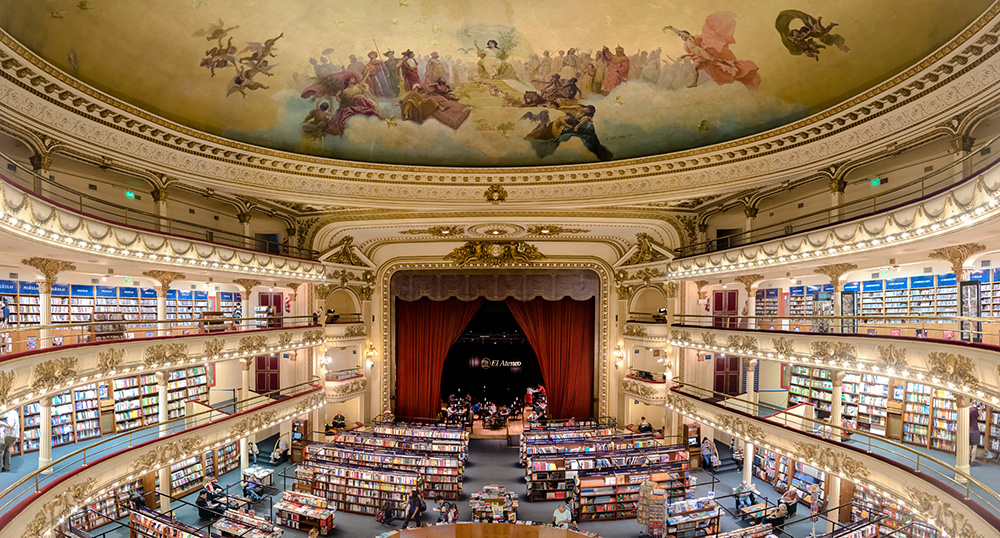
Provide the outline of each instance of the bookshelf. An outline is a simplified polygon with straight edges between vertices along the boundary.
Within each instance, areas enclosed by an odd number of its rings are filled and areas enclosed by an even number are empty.
[[[145,508],[141,508],[130,512],[130,525],[135,533],[146,538],[199,538],[204,535],[199,529],[168,517],[164,515]]]
[[[154,322],[158,318],[157,313],[157,296],[155,288],[141,288],[139,291],[139,307],[140,319],[143,323],[140,326],[144,328],[152,328],[157,326]]]
[[[185,495],[201,486],[201,484],[206,475],[204,469],[203,456],[199,455],[183,460],[170,466],[170,486],[172,494],[179,497]]]
[[[557,454],[636,449],[657,446],[658,442],[652,433],[615,433],[610,429],[602,429],[583,432],[549,433],[533,433],[522,437],[519,452],[520,463],[524,465],[530,456],[545,454]]]
[[[720,510],[713,498],[702,498],[680,501],[667,505],[667,513],[665,519],[665,536],[669,538],[689,538],[701,536],[711,536],[717,534],[720,529]]]
[[[416,472],[425,477],[424,496],[432,499],[439,495],[448,500],[458,500],[462,493],[462,485],[464,469],[462,460],[456,456],[441,457],[433,455],[385,449],[365,449],[340,447],[334,444],[312,442],[306,448],[306,459],[319,462],[323,461]]]
[[[667,491],[651,480],[646,480],[640,485],[638,494],[637,521],[641,528],[641,534],[653,537],[662,537],[664,532],[664,525],[667,501]]]
[[[95,297],[95,287],[91,285],[82,285],[72,284],[70,287],[70,322],[86,322],[90,321],[93,314],[96,302]]]
[[[870,374],[862,374],[857,388],[858,392],[857,420],[858,430],[867,431],[877,435],[884,435],[886,426],[886,409],[888,402],[890,379],[886,376]]]
[[[886,500],[883,496],[861,486],[855,486],[851,517],[851,521],[862,521],[875,516],[881,516],[878,526],[880,535],[888,535],[900,529],[907,529],[899,534],[917,538],[938,538],[938,533],[929,527],[911,525],[916,520],[911,512],[894,501]]]
[[[592,521],[626,519],[636,517],[640,499],[639,493],[643,482],[653,482],[660,493],[659,497],[667,502],[671,502],[683,499],[689,482],[687,461],[683,460],[673,464],[644,466],[626,470],[582,471],[576,476],[576,503],[579,522]]]
[[[441,434],[448,437],[438,437],[397,434],[390,432],[402,430],[377,426],[373,432],[341,431],[334,438],[335,443],[347,446],[362,447],[381,447],[424,452],[438,456],[459,456],[463,461],[467,459],[468,443],[468,434],[463,430],[452,430],[442,429]],[[432,431],[428,433],[437,433]]]
[[[98,497],[91,503],[86,505],[79,511],[73,513],[69,519],[69,523],[73,528],[88,531],[128,516],[128,511],[122,504],[134,490],[144,494],[143,479],[138,479],[120,486],[116,489]]]
[[[799,499],[807,505],[810,503],[812,486],[816,486],[819,488],[818,493],[821,499],[825,498],[825,494],[826,472],[800,462],[793,462],[791,467],[792,473],[789,487],[794,488],[798,491]]]
[[[54,395],[51,399],[51,418],[52,430],[51,443],[53,447],[61,446],[75,441],[74,411],[73,394],[69,391]],[[22,416],[22,432],[21,454],[39,451],[41,414],[41,405],[37,402],[24,405]]]
[[[761,447],[756,447],[754,453],[754,457],[752,473],[755,477],[770,484],[774,483],[776,475],[776,461],[777,457],[775,453]]]
[[[266,519],[254,516],[244,512],[230,509],[225,511],[222,518],[218,519],[213,525],[214,529],[224,536],[234,536],[244,538],[279,538],[284,531]]]
[[[932,395],[933,413],[931,419],[931,429],[930,448],[948,452],[956,452],[957,408],[955,397],[950,391],[942,389],[933,389]]]
[[[715,538],[765,538],[772,534],[772,527],[770,523],[765,523],[727,532],[723,532],[716,535]]]
[[[583,444],[595,438],[615,435],[615,430],[608,428],[602,428],[587,427],[583,428],[573,428],[554,430],[527,430],[522,433],[519,445],[519,464],[524,465],[527,456],[532,453],[543,453],[543,448],[550,445],[560,445]],[[558,452],[559,448],[553,448],[552,453]]]
[[[274,509],[277,513],[276,524],[299,530],[318,529],[321,535],[326,535],[334,528],[335,508],[329,505],[328,499],[314,495],[289,491],[285,491],[282,495],[282,499],[274,505]]]
[[[354,513],[374,515],[382,502],[387,499],[397,504],[404,502],[417,485],[418,474],[414,472],[395,470],[390,471],[354,465],[310,462],[306,461],[298,465],[295,471],[296,482],[295,487],[297,491],[314,495],[332,501],[337,510]]]
[[[96,438],[101,436],[100,421],[100,401],[98,397],[97,385],[91,384],[73,390],[75,434],[78,441]]]
[[[758,323],[775,323],[777,317],[783,315],[781,300],[781,288],[770,288],[766,289],[758,289],[755,293],[755,303],[754,314],[757,318]]]

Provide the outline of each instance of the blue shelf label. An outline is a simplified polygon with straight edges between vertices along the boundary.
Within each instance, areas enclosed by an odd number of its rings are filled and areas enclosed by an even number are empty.
[[[918,276],[910,277],[910,288],[916,289],[925,288],[929,288],[934,286],[934,276],[930,275],[924,275]]]
[[[821,290],[821,286],[817,285],[807,285],[806,288],[806,294],[810,294],[814,293],[822,291]]]
[[[178,290],[177,300],[191,300],[192,298],[192,291],[190,290]]]
[[[108,298],[117,297],[117,291],[116,287],[112,286],[106,286],[100,285],[96,287],[96,296],[101,297]]]
[[[764,298],[765,294],[765,290],[761,289],[759,289],[755,291],[755,297],[756,299],[760,299]]]
[[[169,299],[176,299],[177,297],[177,290],[173,289],[169,289],[171,290],[167,290],[167,293],[166,298]]]
[[[983,269],[985,270],[971,271],[970,274],[970,281],[978,281],[984,283],[990,283],[990,269]]]
[[[937,287],[948,286],[957,286],[957,281],[954,273],[948,273],[950,274],[937,275]]]
[[[156,288],[142,288],[140,291],[140,297],[144,299],[153,299],[157,298]]]
[[[204,291],[195,291],[193,292],[194,300],[207,300],[208,296],[208,292]]]
[[[5,294],[16,294],[18,289],[17,282],[9,280],[0,280],[0,293]]]
[[[25,281],[19,281],[18,285],[20,294],[37,295],[39,294],[39,286],[37,282]]]
[[[862,282],[862,291],[883,291],[883,280],[869,280]]]
[[[71,295],[77,297],[94,297],[94,286],[90,285],[74,285],[76,284],[70,286]]]
[[[220,295],[220,300],[223,301],[232,301],[233,299],[233,293],[231,292],[221,292]]]
[[[766,292],[765,296],[768,298],[776,298],[780,296],[780,288],[772,288],[764,290]]]
[[[52,296],[69,296],[70,292],[70,288],[68,284],[61,284],[57,283],[52,285]]]
[[[800,296],[804,295],[804,290],[805,290],[804,286],[794,286],[789,288],[789,294],[792,296]]]
[[[119,287],[118,289],[120,298],[139,298],[139,289],[135,287]]]
[[[905,276],[900,278],[896,278],[890,279],[885,280],[885,290],[903,290],[907,289],[908,280]]]
[[[825,292],[832,293],[834,292],[834,288],[833,284],[826,284],[822,286],[822,291]]]
[[[856,282],[849,282],[844,285],[844,291],[860,291],[861,285],[862,284],[858,281],[854,281]]]

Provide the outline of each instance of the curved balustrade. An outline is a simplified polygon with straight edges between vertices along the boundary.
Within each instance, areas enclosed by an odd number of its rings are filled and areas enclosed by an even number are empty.
[[[313,281],[326,280],[326,268],[321,262],[265,253],[128,226],[89,215],[39,197],[7,181],[0,181],[0,230],[13,236],[67,250],[95,255],[146,262],[175,267],[195,267],[233,274],[268,276]]]
[[[246,436],[321,407],[325,400],[321,387],[314,381],[245,400],[237,413],[221,418],[211,419],[218,411],[208,410],[191,417],[175,419],[169,423],[153,425],[105,439],[53,462],[21,480],[0,494],[0,535],[15,536],[23,528],[23,538],[36,538],[49,535],[51,530],[77,509],[110,490],[143,474],[159,470],[185,458],[235,441]],[[175,422],[188,421],[193,419],[200,424],[171,435],[160,436],[161,429]],[[62,471],[76,469],[60,474],[45,475],[45,471]]]
[[[271,353],[316,347],[323,344],[325,337],[323,329],[311,324],[312,317],[283,319],[303,325],[277,328],[265,328],[242,331],[226,331],[178,336],[160,336],[96,341],[34,350],[0,357],[0,412],[101,379],[122,375],[148,373],[185,365],[233,360]]]
[[[783,410],[718,393],[692,385],[677,383],[667,396],[667,407],[692,419],[754,444],[854,482],[896,501],[935,528],[945,531],[950,536],[983,538],[1000,534],[1000,495],[974,478],[937,459],[900,444],[852,430],[852,442],[848,444],[830,440],[802,430],[802,417]],[[760,418],[761,411],[774,414],[767,418]],[[833,426],[835,439],[841,429]]]
[[[678,347],[802,365],[890,375],[903,380],[931,385],[995,405],[1000,405],[1000,346],[941,339],[894,336],[886,334],[823,333],[711,327],[686,324],[672,324],[667,344]],[[995,324],[996,318],[938,318],[925,318],[929,321],[976,321],[989,320]],[[688,316],[684,319],[695,318],[705,320],[706,316]],[[839,319],[833,316],[818,319]]]

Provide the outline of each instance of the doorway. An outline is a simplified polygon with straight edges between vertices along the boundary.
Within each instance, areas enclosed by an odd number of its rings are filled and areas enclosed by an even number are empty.
[[[280,292],[261,292],[258,296],[258,308],[257,313],[266,315],[267,307],[271,308],[272,316],[277,318],[267,320],[267,327],[283,327],[281,318],[284,314],[283,294]]]
[[[720,328],[736,328],[738,324],[736,316],[738,312],[738,290],[714,290],[712,300],[713,327]]]
[[[740,362],[740,358],[736,356],[720,355],[715,356],[714,380],[713,389],[716,392],[732,396],[741,393],[740,378],[741,371]]]

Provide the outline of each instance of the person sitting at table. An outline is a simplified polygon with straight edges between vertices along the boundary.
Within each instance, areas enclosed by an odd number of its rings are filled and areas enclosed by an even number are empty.
[[[742,520],[746,515],[742,512],[742,508],[751,506],[755,503],[754,486],[748,485],[747,481],[742,481],[740,485],[733,491],[736,498],[736,509]]]
[[[287,444],[283,441],[278,441],[275,446],[270,457],[270,461],[272,465],[276,465],[283,461],[287,458]]]
[[[779,500],[779,503],[786,503],[788,510],[788,516],[794,516],[795,514],[799,498],[798,489],[791,487],[785,491]]]
[[[252,474],[248,475],[244,487],[244,496],[250,499],[253,503],[257,503],[262,498],[264,489],[262,484],[259,478]]]
[[[225,496],[225,491],[219,483],[217,477],[212,477],[204,484],[204,490],[207,494],[209,501],[214,502],[218,501],[218,499]]]
[[[769,509],[756,519],[755,524],[769,523],[775,527],[784,524],[786,519],[788,516],[788,505],[783,502],[780,502],[776,507]]]
[[[209,500],[207,491],[201,490],[195,504],[198,508],[199,518],[203,520],[215,519],[221,515],[217,511],[222,507],[219,503]]]

